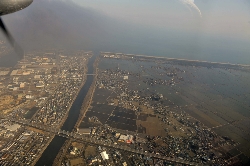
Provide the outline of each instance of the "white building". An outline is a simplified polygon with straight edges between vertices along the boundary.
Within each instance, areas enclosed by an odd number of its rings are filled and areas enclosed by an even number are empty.
[[[108,153],[107,155],[106,151],[104,151],[100,153],[102,157],[103,160],[108,160],[109,158]]]

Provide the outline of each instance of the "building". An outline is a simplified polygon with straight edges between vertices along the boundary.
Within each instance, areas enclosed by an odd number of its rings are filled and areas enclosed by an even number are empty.
[[[30,75],[31,72],[29,71],[25,71],[21,74],[24,75]]]
[[[133,139],[133,136],[131,135],[120,135],[119,139],[118,140],[118,141],[128,143],[132,143]]]
[[[80,128],[82,129],[78,129],[78,133],[82,135],[86,135],[91,134],[91,129],[89,128]]]
[[[108,160],[109,158],[108,153],[107,155],[106,151],[104,151],[100,153],[102,157],[103,160]]]
[[[15,91],[19,90],[19,87],[15,87],[14,86],[13,91]]]
[[[121,134],[120,133],[116,133],[115,136],[117,139],[119,138]]]
[[[29,94],[24,97],[27,99],[32,99],[33,97],[33,96]]]
[[[11,76],[16,75],[17,75],[18,70],[14,70],[11,72]]]
[[[9,73],[9,71],[0,71],[0,75],[3,76],[10,74]]]
[[[24,88],[25,87],[25,83],[20,83],[20,88]]]
[[[34,79],[40,79],[41,77],[41,75],[36,75],[35,74]]]
[[[10,125],[6,126],[6,129],[10,131],[17,131],[21,126],[18,124],[12,124],[14,125]]]
[[[43,88],[44,86],[45,85],[41,83],[37,83],[36,86],[36,88]]]

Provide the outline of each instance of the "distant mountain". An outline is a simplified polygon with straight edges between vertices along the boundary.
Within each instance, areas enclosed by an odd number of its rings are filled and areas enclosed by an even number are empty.
[[[78,6],[73,2],[69,0],[65,1],[59,0],[36,0],[29,7],[19,12],[5,16],[3,18],[14,37],[19,42],[21,46],[27,50],[39,49],[46,48],[52,48],[85,49],[91,48],[98,41],[99,43],[103,41],[104,42],[112,37],[114,31],[116,31],[114,27],[115,21],[93,10],[87,9],[83,7]]]

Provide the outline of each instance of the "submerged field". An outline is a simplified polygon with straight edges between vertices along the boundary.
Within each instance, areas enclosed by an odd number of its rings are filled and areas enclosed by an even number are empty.
[[[246,156],[250,157],[250,100],[250,71],[225,68],[215,68],[212,66],[195,66],[188,63],[181,65],[175,62],[169,61],[150,59],[134,59],[124,58],[120,59],[108,58],[102,58],[99,67],[99,74],[106,71],[112,71],[116,80],[115,84],[120,84],[121,88],[127,87],[129,93],[136,92],[141,96],[150,96],[157,94],[163,95],[163,99],[154,101],[155,105],[159,103],[165,106],[168,111],[170,111],[168,121],[172,123],[176,124],[177,128],[182,127],[175,119],[174,113],[187,113],[191,119],[200,121],[205,127],[214,131],[221,136],[227,136],[235,141],[239,143],[235,149],[227,149],[230,153],[227,155],[238,155],[244,160]],[[86,127],[92,125],[88,125],[88,118],[95,116],[99,119],[99,123],[106,124],[114,128],[150,135],[158,135],[165,136],[169,134],[176,136],[184,136],[182,131],[191,130],[187,127],[177,131],[170,127],[165,123],[163,123],[161,117],[155,113],[154,108],[149,107],[142,103],[135,102],[126,102],[126,94],[118,98],[119,90],[113,91],[112,78],[106,78],[111,82],[108,87],[102,87],[102,82],[97,82],[97,88],[94,95],[92,106],[87,113],[81,126]],[[135,105],[141,111],[134,111]],[[124,84],[125,76],[129,76],[126,79]],[[119,73],[114,72],[119,71]]]

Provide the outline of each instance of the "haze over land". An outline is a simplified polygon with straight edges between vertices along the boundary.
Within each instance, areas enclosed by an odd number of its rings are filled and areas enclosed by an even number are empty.
[[[71,1],[53,0],[54,1],[46,0],[41,1],[35,0],[31,6],[24,10],[10,15],[4,16],[3,18],[15,38],[25,50],[39,50],[45,48],[81,49],[97,51],[104,51],[151,55],[190,59],[237,63],[250,64],[249,54],[250,50],[250,25],[249,21],[250,11],[249,2],[245,1],[236,2],[230,1],[210,1],[208,2],[203,0],[197,1],[178,0],[169,2],[161,0],[153,1],[128,1],[123,0],[118,2],[113,0],[102,1],[78,0]]]
[[[0,164],[25,165],[85,165],[89,163],[107,165],[162,165],[180,163],[190,165],[249,165],[250,149],[250,56],[250,0],[135,0],[35,0],[30,7],[16,13],[2,17],[13,36],[25,51],[26,55],[20,62],[9,43],[3,41],[0,33],[0,113],[1,117],[0,140]],[[224,64],[215,62],[225,62],[247,64],[247,65]],[[170,58],[156,58],[156,56],[168,57]],[[203,61],[213,61],[213,63]],[[190,164],[185,162],[195,162]]]

